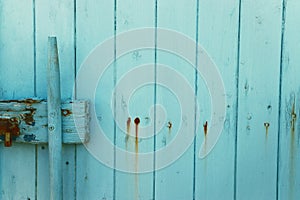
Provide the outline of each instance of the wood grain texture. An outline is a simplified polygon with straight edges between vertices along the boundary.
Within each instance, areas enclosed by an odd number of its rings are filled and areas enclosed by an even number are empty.
[[[47,78],[47,94],[48,105],[47,103],[48,110],[48,135],[49,155],[50,195],[50,200],[62,200],[63,196],[62,159],[62,119],[61,106],[60,73],[57,43],[57,38],[52,36],[53,37],[48,37],[48,55]]]
[[[213,0],[174,1],[160,0],[143,1],[133,0],[108,1],[102,0],[28,0],[24,1],[10,0],[0,0],[0,100],[32,98],[47,99],[47,39],[49,35],[57,36],[61,73],[61,96],[64,103],[72,98],[75,75],[91,51],[100,43],[120,33],[138,28],[151,27],[166,28],[180,32],[199,42],[214,61],[222,76],[226,91],[227,106],[223,132],[213,151],[204,159],[197,158],[200,147],[205,138],[204,129],[210,134],[212,109],[209,92],[203,77],[195,75],[190,63],[169,52],[150,49],[136,50],[118,58],[109,68],[99,82],[95,98],[90,106],[95,107],[100,126],[104,129],[108,139],[118,147],[135,153],[135,118],[140,117],[139,132],[144,135],[144,127],[150,127],[154,124],[162,129],[156,135],[155,148],[153,138],[138,140],[138,152],[143,153],[164,148],[175,139],[179,125],[185,122],[176,105],[180,103],[172,92],[158,83],[165,80],[183,90],[183,85],[164,70],[161,64],[168,65],[186,79],[195,91],[199,105],[196,115],[200,120],[195,142],[179,159],[169,166],[153,173],[143,174],[120,172],[106,166],[97,160],[83,145],[63,145],[62,152],[63,199],[98,199],[105,200],[160,199],[165,200],[172,199],[263,199],[295,200],[300,198],[300,189],[299,124],[300,108],[299,57],[300,45],[299,34],[300,4],[298,0],[231,0],[224,2]],[[0,142],[0,200],[19,199],[48,199],[50,194],[48,144],[31,145],[18,142],[47,143],[47,105],[44,101],[29,106],[18,102],[0,102],[0,110],[10,108],[9,115],[20,114],[24,116],[32,113],[28,107],[37,108],[34,120],[35,126],[21,122],[21,135],[11,148],[4,148]],[[130,101],[124,103],[122,99],[123,90],[112,90],[124,77],[138,66],[150,63],[147,76],[156,81],[156,94],[153,85],[148,85],[138,88],[133,94]],[[63,117],[63,142],[79,142],[80,140],[74,128],[73,115],[77,115],[68,104],[62,104],[63,111],[70,110],[73,114]],[[155,119],[151,107],[155,102],[164,106],[167,118],[157,109]],[[133,88],[138,80],[143,79],[144,74],[139,74],[124,86]],[[116,165],[127,159],[115,154],[111,158]],[[127,117],[131,117],[129,132],[132,136],[126,141]],[[87,105],[82,102],[78,104],[80,112],[87,113]],[[124,47],[116,40],[114,51],[122,51]],[[114,117],[121,119],[123,128],[114,123]],[[131,160],[124,163],[134,167],[135,161]],[[163,40],[157,34],[158,48]],[[82,126],[83,138],[87,127]],[[7,115],[6,111],[0,111],[0,115]],[[155,52],[157,68],[151,65],[155,62]],[[84,121],[89,117],[80,115]],[[174,40],[174,46],[181,43]],[[86,99],[79,95],[76,99]],[[149,40],[155,40],[154,34]]]
[[[23,103],[21,99],[17,102],[6,102],[0,101],[0,116],[11,117],[16,117],[20,119],[20,135],[15,142],[22,143],[29,143],[33,144],[46,143],[48,142],[48,132],[47,101],[37,100],[33,103]],[[63,143],[69,144],[76,143],[80,144],[88,141],[89,127],[89,103],[86,101],[79,101],[67,102],[62,103],[60,111],[62,115],[62,130],[63,134],[62,139]],[[0,142],[3,142],[2,138],[0,138]],[[74,120],[76,120],[76,125],[74,121]]]

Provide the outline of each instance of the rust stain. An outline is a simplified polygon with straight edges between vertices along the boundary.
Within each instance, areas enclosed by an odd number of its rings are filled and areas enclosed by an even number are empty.
[[[127,127],[127,130],[125,139],[126,145],[126,150],[128,146],[128,142],[130,135],[131,120],[131,119],[129,116],[126,123]]]
[[[289,176],[290,188],[290,194],[291,198],[289,199],[293,199],[294,193],[295,174],[295,127],[297,116],[295,112],[295,96],[294,99],[292,106],[291,115],[291,132],[290,149],[290,172]]]
[[[206,136],[208,131],[208,123],[207,120],[203,126],[204,130],[204,134],[206,138]]]
[[[62,115],[66,117],[67,116],[71,115],[72,113],[72,111],[67,109],[62,109],[61,112]]]
[[[12,146],[12,141],[16,139],[20,134],[19,121],[16,117],[12,117],[14,118],[0,118],[0,137],[3,141],[4,139],[4,145],[5,147],[9,147]]]
[[[127,125],[127,135],[131,134],[130,133],[131,119],[129,116],[126,123]]]
[[[167,126],[169,130],[169,135],[171,132],[172,126],[172,122],[169,121]]]
[[[135,141],[136,149],[135,147],[136,150],[136,154],[138,151],[138,126],[140,122],[140,120],[137,116],[137,119],[136,117],[134,121],[135,125]]]
[[[136,170],[135,177],[135,199],[137,200],[139,195],[139,185],[138,168],[138,128],[140,121],[140,120],[137,116],[134,121],[135,125],[135,151],[136,155],[135,162],[135,172]]]
[[[266,138],[268,135],[268,131],[270,124],[267,122],[264,123],[264,124],[266,131]]]
[[[24,120],[24,122],[28,125],[34,126],[35,124],[34,115],[36,111],[36,109],[34,108],[26,108],[26,111],[29,111],[29,113],[26,113],[21,115],[23,120]]]

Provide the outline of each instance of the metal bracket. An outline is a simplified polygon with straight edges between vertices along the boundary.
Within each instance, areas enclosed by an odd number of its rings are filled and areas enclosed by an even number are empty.
[[[18,118],[17,117],[1,116],[0,117],[0,137],[3,141],[4,139],[4,145],[5,147],[9,147],[12,146],[12,141],[16,139],[20,134],[19,122],[20,122]]]

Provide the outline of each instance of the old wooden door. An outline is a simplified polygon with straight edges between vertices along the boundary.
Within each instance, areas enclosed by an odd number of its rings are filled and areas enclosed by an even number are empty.
[[[75,79],[82,65],[96,46],[112,38],[113,48],[105,53],[113,56],[113,61],[99,82],[94,99],[89,99],[95,108],[100,126],[105,130],[107,138],[116,147],[130,151],[133,155],[137,149],[134,138],[126,138],[128,132],[135,134],[136,126],[145,127],[150,126],[147,130],[153,133],[151,138],[137,140],[138,153],[145,153],[167,148],[169,143],[175,141],[181,126],[196,127],[185,131],[196,135],[192,142],[175,162],[159,170],[153,170],[140,174],[122,172],[102,163],[83,145],[63,145],[63,199],[93,200],[106,199],[126,200],[139,199],[145,200],[220,199],[281,199],[300,199],[300,127],[299,123],[300,109],[300,59],[299,55],[300,47],[300,0],[231,0],[227,1],[209,0],[182,1],[178,0],[154,0],[150,1],[130,0],[116,0],[112,1],[98,0],[23,0],[0,0],[0,99],[21,99],[35,97],[46,98],[47,39],[49,35],[57,35],[61,70],[61,94],[63,100],[72,98]],[[47,144],[36,145],[15,143],[9,149],[0,144],[0,200],[49,199],[49,164]],[[195,72],[193,66],[200,67],[202,61],[198,55],[203,49],[195,44],[200,44],[211,57],[218,69],[225,87],[226,109],[222,133],[216,145],[206,158],[200,159],[198,155],[202,144],[209,135],[212,127],[211,120],[214,116],[210,93],[204,78]],[[163,43],[160,28],[172,30],[185,35],[195,43],[191,54],[191,62],[159,48]],[[118,34],[147,27],[154,27],[153,37],[146,38],[154,48],[143,48],[129,52],[120,57],[116,57],[123,47]],[[129,103],[122,99],[123,90],[115,89],[125,75],[141,66],[146,70],[148,79],[152,84],[138,85]],[[182,115],[180,104],[187,100],[178,99],[178,95],[162,84],[166,79],[171,86],[184,90],[182,83],[162,69],[171,69],[182,76],[193,92],[191,100],[197,100],[199,106]],[[112,165],[118,166],[118,160],[125,160],[117,154],[114,147],[111,156]],[[135,82],[141,79],[137,76],[127,80],[124,85],[136,87]],[[148,165],[153,167],[160,162],[154,153],[152,161]],[[121,129],[115,121],[114,117],[123,120]],[[181,42],[174,40],[174,49]],[[162,105],[163,109],[157,107],[153,108],[154,104]],[[127,41],[134,43],[134,37]],[[124,110],[130,109],[129,116]],[[80,95],[75,98],[86,98]]]

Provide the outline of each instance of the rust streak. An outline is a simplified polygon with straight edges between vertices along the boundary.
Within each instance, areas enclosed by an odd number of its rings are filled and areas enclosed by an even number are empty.
[[[294,191],[295,175],[295,124],[296,122],[297,116],[295,112],[295,96],[294,99],[291,112],[291,132],[290,149],[290,172],[289,176],[290,188],[290,199],[293,199],[294,195]]]
[[[127,130],[125,139],[126,145],[126,151],[128,147],[128,142],[130,135],[131,120],[131,119],[129,116],[126,123],[127,127]]]
[[[135,131],[135,137],[136,151],[137,154],[138,150],[138,126],[140,122],[140,120],[137,116],[137,118],[135,118],[134,122],[136,127],[134,128],[136,128]]]
[[[172,122],[169,121],[167,126],[169,130],[169,135],[171,132],[172,126]]]
[[[204,130],[204,134],[206,138],[207,135],[208,129],[208,123],[207,120],[203,126]]]
[[[131,134],[130,133],[131,119],[129,116],[126,123],[127,125],[127,135]]]
[[[268,131],[270,124],[267,122],[264,123],[264,124],[266,131],[266,138],[268,135]]]
[[[134,121],[136,130],[135,131],[135,151],[136,155],[135,162],[135,172],[136,170],[135,177],[135,199],[137,200],[139,195],[139,185],[138,168],[138,128],[140,121],[140,120],[137,116]]]

